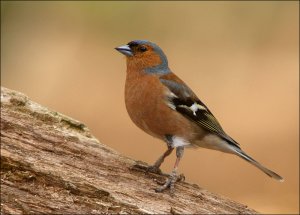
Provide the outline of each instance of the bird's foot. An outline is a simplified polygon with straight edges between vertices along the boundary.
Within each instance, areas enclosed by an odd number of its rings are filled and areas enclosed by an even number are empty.
[[[163,192],[165,190],[170,189],[170,192],[173,196],[174,192],[174,187],[175,183],[179,181],[183,181],[185,180],[185,176],[183,174],[177,175],[177,174],[176,170],[173,170],[171,174],[170,174],[168,178],[164,183],[160,182],[156,182],[161,185],[162,185],[162,186],[155,189],[156,192]]]
[[[134,165],[130,167],[130,169],[140,171],[142,171],[146,173],[152,173],[160,175],[166,175],[164,174],[163,174],[159,167],[155,165],[149,166],[144,162],[138,161]]]
[[[148,172],[153,173],[160,175],[162,175],[162,172],[159,167],[158,167],[154,165],[151,166],[150,166],[146,169],[146,173],[150,173]]]
[[[129,168],[132,170],[134,170],[142,172],[146,172],[148,167],[147,163],[140,161],[136,161],[136,163]]]

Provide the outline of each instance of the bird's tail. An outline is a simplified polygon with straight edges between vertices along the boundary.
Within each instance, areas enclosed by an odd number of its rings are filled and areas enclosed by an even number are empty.
[[[285,181],[284,180],[281,176],[265,167],[258,162],[253,159],[240,149],[239,148],[235,148],[234,150],[238,156],[242,158],[258,168],[270,177],[281,182]]]

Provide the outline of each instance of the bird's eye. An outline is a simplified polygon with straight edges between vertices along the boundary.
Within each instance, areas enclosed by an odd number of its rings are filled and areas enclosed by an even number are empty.
[[[147,50],[147,48],[143,46],[142,46],[138,49],[142,52],[148,51]]]

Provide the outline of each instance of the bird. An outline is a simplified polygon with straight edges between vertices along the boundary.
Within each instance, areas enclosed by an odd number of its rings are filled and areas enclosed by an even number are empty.
[[[281,176],[267,168],[252,158],[243,151],[238,143],[226,133],[217,119],[208,108],[197,96],[187,84],[171,71],[168,62],[167,57],[161,48],[154,43],[147,40],[133,40],[126,44],[115,48],[119,52],[126,56],[126,62],[127,66],[125,88],[125,105],[129,116],[135,125],[150,135],[161,140],[166,143],[167,149],[148,170],[157,173],[161,172],[159,168],[164,161],[166,157],[170,155],[175,148],[176,150],[176,160],[172,171],[163,185],[155,189],[157,193],[169,189],[174,193],[174,184],[179,180],[178,169],[179,163],[183,156],[184,149],[188,147],[201,147],[236,155],[253,165],[272,178],[282,182],[284,180]]]

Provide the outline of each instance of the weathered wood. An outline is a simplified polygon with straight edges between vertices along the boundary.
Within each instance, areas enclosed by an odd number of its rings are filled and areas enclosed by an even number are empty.
[[[1,214],[60,213],[84,214],[89,213],[124,213],[135,214],[139,213],[176,214],[207,214],[212,213],[223,214],[227,213],[234,214],[252,214],[257,212],[227,198],[209,192],[196,185],[180,182],[175,185],[176,192],[172,198],[168,192],[155,194],[154,190],[157,186],[156,181],[166,180],[164,176],[153,174],[147,174],[132,168],[137,162],[122,155],[100,142],[91,135],[87,127],[82,123],[56,112],[50,110],[30,100],[23,94],[1,87]]]

